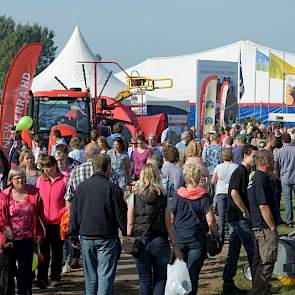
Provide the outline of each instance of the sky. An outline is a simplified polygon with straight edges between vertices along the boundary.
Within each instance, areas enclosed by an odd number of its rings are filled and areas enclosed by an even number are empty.
[[[1,0],[0,9],[0,15],[11,16],[16,22],[42,25],[47,27],[55,32],[55,43],[58,47],[57,53],[63,48],[77,24],[83,35],[94,53],[99,53],[104,60],[114,60],[118,62],[125,68],[135,65],[150,57],[179,55],[208,50],[245,39],[276,49],[288,52],[295,53],[294,30],[294,22],[295,0],[289,0],[150,0],[49,0],[45,1],[35,0]]]

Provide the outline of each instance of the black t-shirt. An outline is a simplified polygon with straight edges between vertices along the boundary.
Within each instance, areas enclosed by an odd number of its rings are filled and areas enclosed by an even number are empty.
[[[262,228],[264,229],[269,227],[264,220],[262,216],[261,212],[258,205],[268,205],[273,215],[274,220],[278,225],[278,210],[277,205],[275,199],[274,189],[275,181],[270,176],[263,172],[257,169],[253,178],[249,183],[248,190],[248,197],[250,209],[250,216],[251,220],[252,228]]]
[[[231,221],[237,221],[244,218],[243,217],[242,212],[241,212],[232,199],[231,195],[231,191],[234,189],[238,191],[240,195],[243,202],[248,210],[249,210],[249,206],[247,196],[247,190],[249,179],[249,172],[247,168],[243,165],[241,163],[233,173],[230,180],[228,193],[229,195],[229,202],[227,215],[229,223]]]
[[[175,194],[173,198],[173,206],[172,211],[175,215],[175,219],[173,224],[176,236],[176,243],[179,244],[192,242],[197,241],[204,243],[206,238],[205,234],[204,229],[208,229],[207,221],[205,216],[211,207],[212,203],[208,194],[199,199],[193,200],[188,200],[182,197],[177,194]],[[190,202],[193,209],[196,215],[198,216],[199,222],[196,219],[191,210],[188,202]],[[202,226],[198,223],[202,221]]]

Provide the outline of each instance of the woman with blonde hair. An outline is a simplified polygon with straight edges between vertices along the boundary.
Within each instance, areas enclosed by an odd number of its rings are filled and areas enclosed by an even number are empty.
[[[213,236],[219,239],[215,216],[212,210],[211,201],[207,190],[199,186],[199,182],[202,174],[195,164],[187,164],[184,169],[185,186],[178,189],[173,201],[172,211],[173,229],[174,234],[170,234],[174,248],[173,250],[176,254],[176,250],[181,252],[184,260],[187,264],[192,284],[192,290],[191,295],[197,294],[199,274],[207,254],[207,236],[205,230],[207,231],[208,227]]]
[[[43,212],[43,205],[42,200],[39,195],[39,190],[34,186],[26,183],[25,171],[20,167],[16,167],[11,169],[8,175],[8,186],[0,195],[0,277],[0,294],[15,294],[14,279],[14,275],[17,278],[18,294],[32,294],[32,264],[34,244],[40,242],[44,235],[44,227],[42,223],[44,217]],[[16,268],[16,261],[19,266]]]
[[[158,168],[151,164],[146,164],[141,171],[140,175],[139,184],[135,191],[128,200],[128,212],[127,235],[136,237],[140,237],[144,244],[144,249],[135,260],[137,270],[139,277],[139,294],[164,294],[166,280],[167,266],[170,254],[170,248],[168,240],[168,236],[165,224],[165,214],[167,203],[164,194],[164,189],[161,183],[160,172]]]
[[[202,154],[202,144],[198,142],[194,139],[189,144],[186,151],[185,156],[186,161],[185,162],[184,167],[189,164],[194,164],[200,170],[201,176],[199,183],[199,186],[206,188],[209,188],[209,179],[210,177],[209,172],[207,168],[201,158]]]
[[[25,150],[21,152],[19,160],[20,160],[20,164],[21,168],[25,171],[26,179],[27,184],[30,184],[35,185],[37,181],[38,176],[39,176],[37,168],[35,167],[34,160],[34,156],[31,150]]]

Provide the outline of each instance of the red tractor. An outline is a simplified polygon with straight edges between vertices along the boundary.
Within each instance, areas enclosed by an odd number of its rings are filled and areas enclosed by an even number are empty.
[[[69,90],[57,90],[36,92],[30,96],[29,102],[27,110],[27,114],[33,118],[33,132],[41,136],[45,144],[48,144],[49,150],[54,142],[52,136],[54,130],[58,129],[66,140],[74,136],[78,136],[81,138],[85,138],[89,134],[92,129],[97,128],[96,119],[96,106],[94,98],[91,98],[89,92],[83,91],[79,88],[73,88]],[[28,132],[23,134],[25,140],[30,146],[30,137]]]

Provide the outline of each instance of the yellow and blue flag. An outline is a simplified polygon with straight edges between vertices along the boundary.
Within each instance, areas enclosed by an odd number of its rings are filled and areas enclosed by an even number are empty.
[[[256,70],[261,71],[268,72],[269,70],[269,57],[258,50],[256,52]]]

